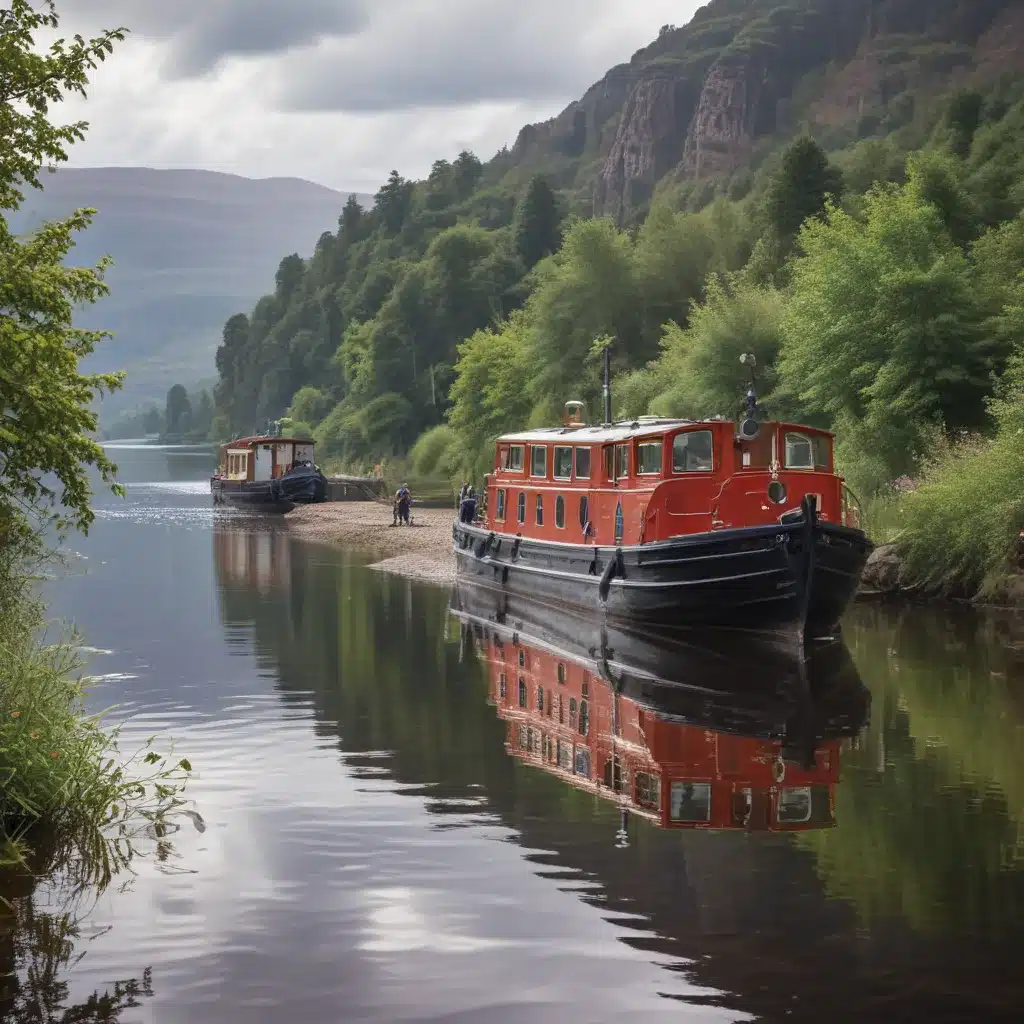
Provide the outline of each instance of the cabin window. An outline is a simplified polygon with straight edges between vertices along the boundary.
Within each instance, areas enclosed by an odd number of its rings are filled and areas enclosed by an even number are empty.
[[[581,495],[579,502],[579,519],[581,530],[584,530],[586,540],[586,528],[589,521],[589,500],[587,495]]]
[[[505,454],[505,460],[503,468],[510,471],[521,472],[524,464],[524,446],[520,445],[512,445],[507,450]]]
[[[543,498],[543,494],[536,494],[536,502],[535,521],[537,526],[543,526],[544,519]]]
[[[526,515],[526,494],[522,492],[518,495],[517,512],[517,522],[521,525],[525,523]]]
[[[546,462],[547,450],[546,446],[532,446],[531,451],[531,476],[538,477],[546,477],[547,473],[546,468]]]
[[[621,792],[623,788],[624,779],[626,775],[623,770],[622,764],[619,757],[606,759],[602,775],[604,786],[616,792]]]
[[[506,513],[506,493],[505,489],[498,489],[496,493],[496,517],[497,521],[504,522]]]
[[[634,802],[639,806],[655,810],[661,809],[661,778],[652,774],[637,772],[634,778]]]
[[[646,442],[638,445],[638,475],[660,475],[662,470],[662,459],[663,443],[660,438],[657,442]]]
[[[678,473],[691,472],[709,472],[713,470],[713,436],[711,431],[692,431],[677,435],[673,441],[673,471]]]
[[[524,710],[527,706],[527,689],[525,681],[523,677],[519,677],[518,682],[518,706]]]
[[[614,482],[615,478],[615,451],[614,446],[609,445],[604,447],[603,454],[605,477],[610,482]]]
[[[793,433],[785,433],[785,469],[814,469],[814,453],[811,439],[808,435]]]
[[[780,789],[778,801],[778,824],[799,824],[809,822],[812,812],[812,792],[810,787],[790,787]]]
[[[589,479],[590,475],[591,453],[589,448],[581,448],[579,447],[575,449],[575,475],[577,479]]]
[[[620,544],[623,539],[624,529],[624,519],[621,501],[617,505],[615,516],[615,542]]]
[[[670,818],[674,822],[691,823],[706,822],[710,820],[711,812],[711,784],[706,782],[698,783],[682,781],[674,781],[671,786]]]
[[[828,470],[831,468],[831,448],[830,439],[824,436],[816,435],[812,437],[815,468],[819,469]]]
[[[564,529],[565,525],[565,503],[562,495],[556,496],[555,517],[555,524],[557,528]]]
[[[557,446],[554,449],[554,478],[559,479],[567,480],[572,478],[573,460],[573,448]]]
[[[507,682],[505,673],[500,673],[499,678],[499,697],[503,700],[505,699],[507,692]]]
[[[574,773],[579,776],[590,779],[590,751],[584,747],[577,746],[575,749],[574,766]]]
[[[629,444],[621,444],[616,446],[616,479],[621,479],[629,477],[630,473],[629,466]]]

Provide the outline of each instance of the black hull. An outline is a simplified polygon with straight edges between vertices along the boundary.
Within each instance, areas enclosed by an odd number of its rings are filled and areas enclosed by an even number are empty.
[[[300,468],[273,480],[256,482],[227,480],[217,477],[211,478],[211,492],[215,504],[230,504],[237,507],[265,513],[285,514],[300,504],[320,503],[326,499],[327,480],[319,471]]]
[[[458,521],[452,529],[459,577],[501,589],[509,595],[600,614],[608,620],[656,630],[701,627],[771,635],[788,642],[833,635],[859,584],[861,572],[872,547],[863,532],[819,521],[809,528],[806,520],[771,526],[724,530],[638,546],[616,548],[553,543],[497,534]]]
[[[211,491],[215,505],[225,504],[255,512],[277,514],[284,514],[296,507],[294,502],[274,495],[269,481],[257,483],[226,481],[215,478],[211,482]]]
[[[586,667],[618,692],[664,718],[732,734],[777,739],[787,744],[793,759],[802,761],[821,739],[856,735],[867,721],[871,699],[842,640],[831,640],[803,647],[766,646],[756,637],[705,630],[650,633],[604,623],[568,610],[513,598],[494,588],[459,582],[452,597],[452,612],[478,636],[488,631],[505,641],[537,647]]]

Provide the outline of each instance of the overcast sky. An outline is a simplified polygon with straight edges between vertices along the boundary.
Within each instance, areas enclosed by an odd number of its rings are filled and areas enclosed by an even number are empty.
[[[91,125],[87,140],[73,149],[74,166],[123,165],[206,168],[254,176],[297,176],[338,188],[373,193],[393,167],[409,177],[424,177],[432,161],[470,147],[485,160],[514,139],[521,125],[553,116],[613,66],[653,39],[663,24],[686,24],[701,0],[58,0],[62,35],[125,25],[133,34],[95,74],[87,103],[67,103],[64,118],[85,117]]]

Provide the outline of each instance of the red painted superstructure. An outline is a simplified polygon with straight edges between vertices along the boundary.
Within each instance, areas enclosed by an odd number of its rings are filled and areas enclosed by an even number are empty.
[[[614,691],[608,682],[583,665],[542,648],[489,634],[481,639],[480,654],[486,660],[492,701],[507,726],[506,747],[510,755],[647,818],[664,828],[793,831],[834,826],[834,790],[839,778],[840,739],[828,740],[817,745],[812,768],[801,768],[783,760],[781,741],[732,734],[667,718]]]
[[[801,424],[763,423],[754,439],[741,439],[733,422],[721,419],[695,422],[644,417],[636,421],[599,427],[568,421],[563,427],[505,435],[498,440],[493,472],[486,478],[487,500],[486,528],[495,533],[566,544],[637,545],[723,529],[771,525],[787,512],[798,510],[805,495],[817,495],[818,521],[859,528],[856,511],[833,464],[833,435]]]

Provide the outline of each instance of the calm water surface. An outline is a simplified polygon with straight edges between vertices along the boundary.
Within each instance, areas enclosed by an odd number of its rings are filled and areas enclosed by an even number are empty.
[[[155,733],[170,735],[197,770],[189,791],[207,825],[202,833],[185,822],[165,859],[139,862],[131,886],[108,888],[79,927],[68,963],[52,981],[53,1007],[23,1007],[19,1020],[60,1020],[64,1010],[134,978],[139,990],[119,1020],[164,1022],[359,1021],[863,1020],[1019,1020],[1024,927],[1024,629],[1019,621],[857,608],[847,626],[847,646],[871,697],[870,719],[856,738],[841,741],[841,778],[833,793],[836,827],[783,833],[663,829],[634,816],[622,849],[615,805],[526,762],[496,705],[492,674],[448,613],[448,593],[368,571],[357,558],[295,541],[261,521],[212,510],[206,486],[211,456],[172,450],[122,448],[115,451],[128,500],[104,498],[92,535],[76,541],[71,573],[53,587],[53,613],[74,621],[93,647],[94,709],[116,705],[127,748]],[[15,955],[21,983],[28,986],[26,962]],[[40,889],[34,914],[48,911]]]

